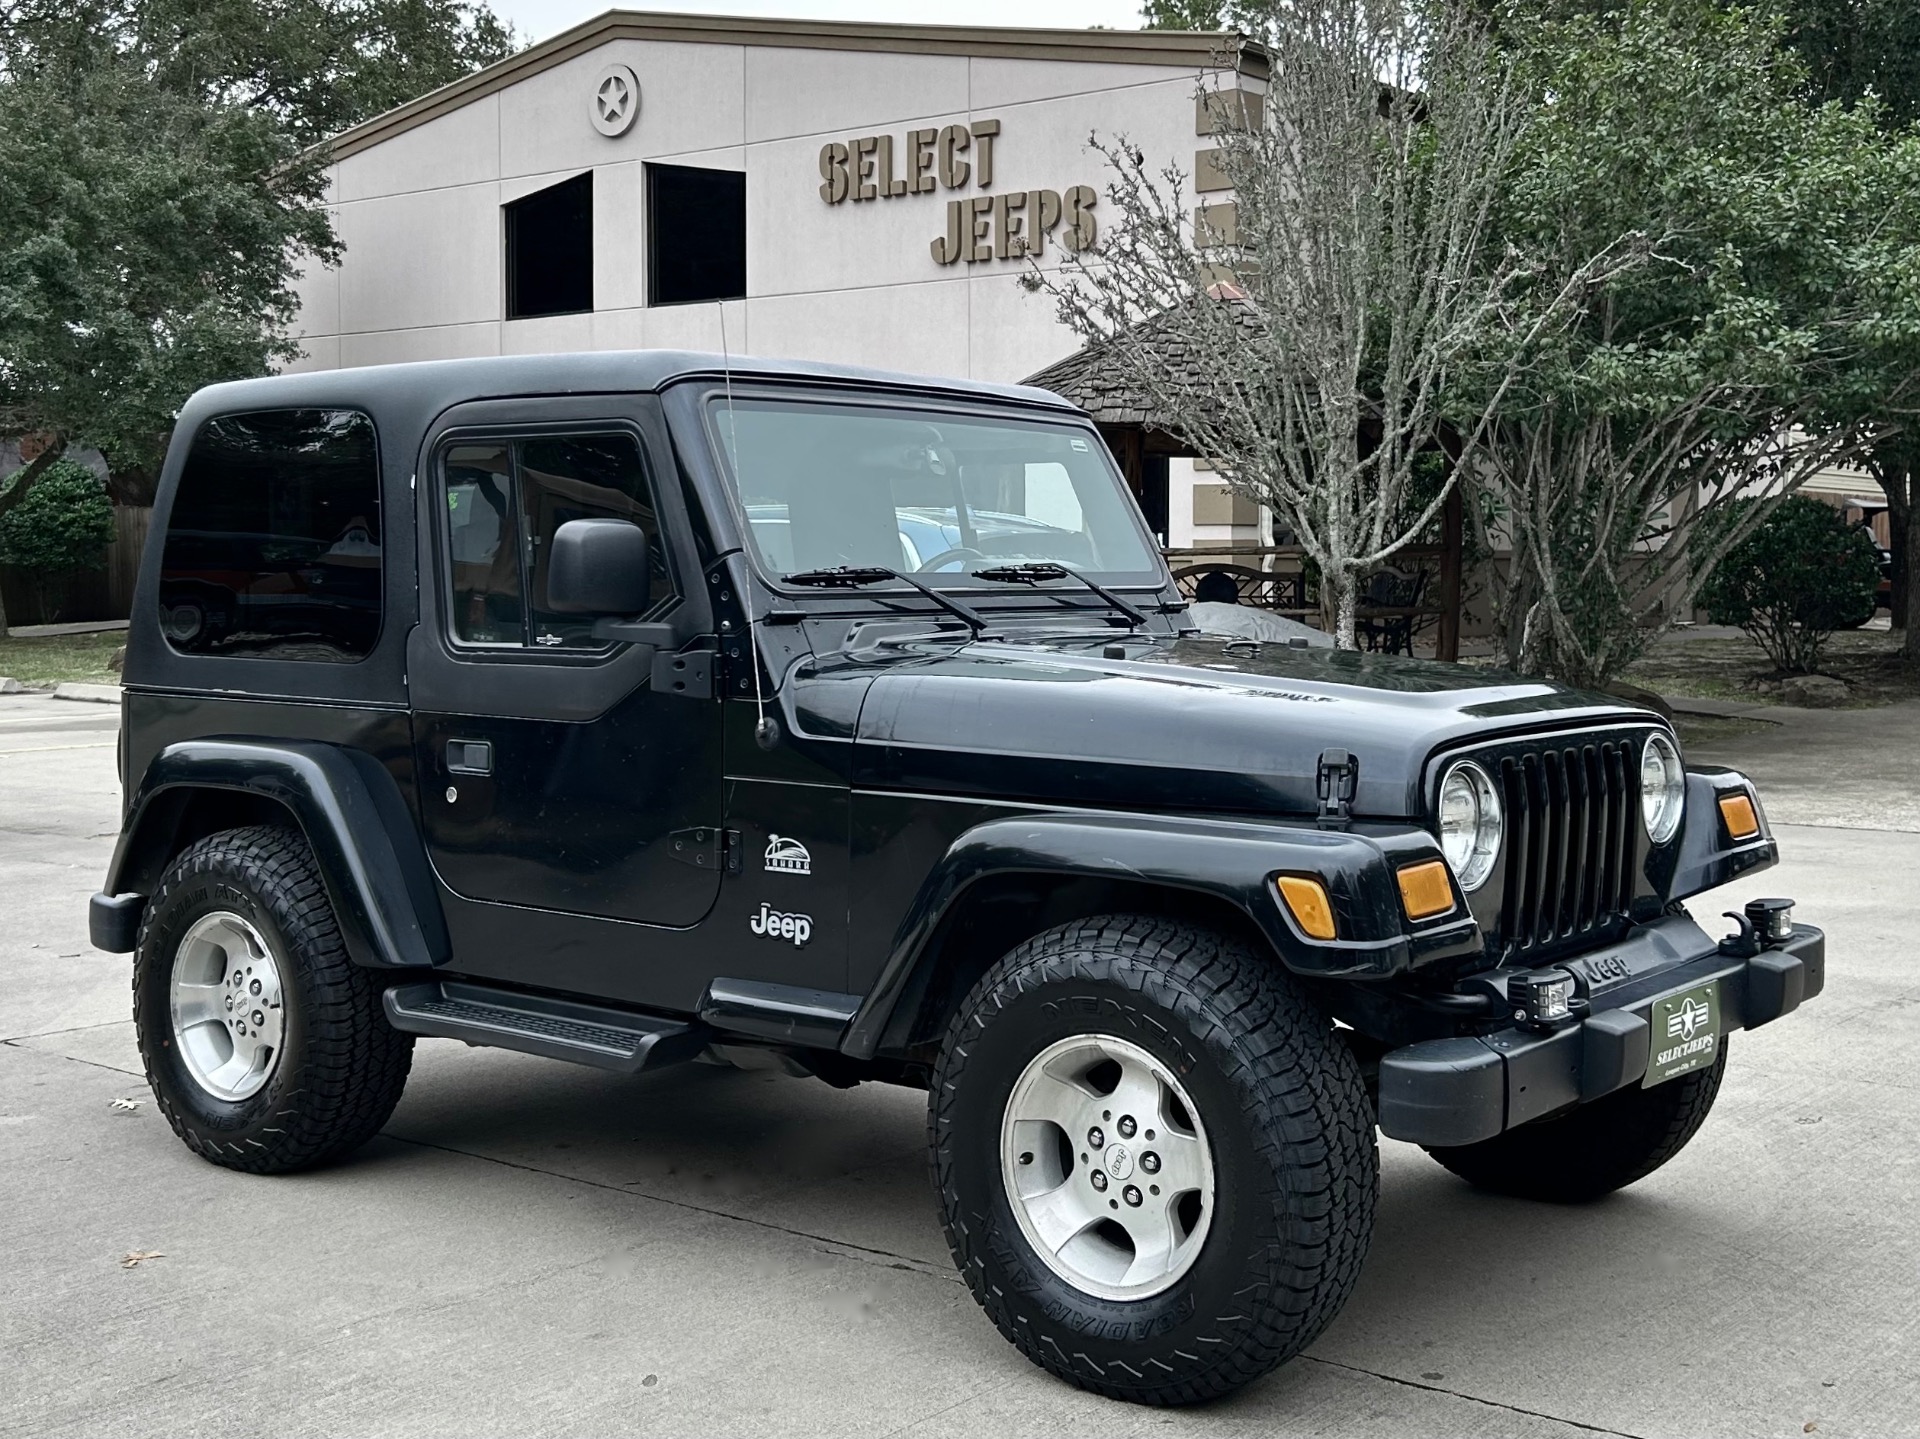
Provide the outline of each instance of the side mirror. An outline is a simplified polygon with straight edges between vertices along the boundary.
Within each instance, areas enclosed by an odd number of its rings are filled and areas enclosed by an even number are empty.
[[[564,522],[555,532],[546,561],[546,605],[555,612],[603,616],[631,616],[643,613],[650,607],[650,543],[646,532],[628,520],[593,518]]]

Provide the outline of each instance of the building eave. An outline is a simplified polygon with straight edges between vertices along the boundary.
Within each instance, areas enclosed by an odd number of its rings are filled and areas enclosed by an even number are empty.
[[[344,131],[315,147],[334,160],[346,158],[608,43],[621,40],[792,48],[1189,67],[1195,71],[1231,69],[1255,79],[1267,78],[1267,56],[1241,36],[1226,32],[1045,29],[921,25],[717,16],[610,10],[503,60]]]

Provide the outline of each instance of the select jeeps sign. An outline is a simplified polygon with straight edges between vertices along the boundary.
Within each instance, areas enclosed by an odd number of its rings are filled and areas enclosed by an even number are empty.
[[[938,191],[990,190],[994,183],[995,146],[1002,129],[999,119],[983,119],[969,124],[909,130],[902,136],[872,135],[824,144],[819,154],[820,196],[829,205],[910,198]],[[1044,188],[969,195],[947,201],[944,232],[929,242],[930,253],[937,264],[980,263],[1044,254],[1050,240],[1074,254],[1091,248],[1097,237],[1095,189],[1077,184],[1062,191]]]
[[[1719,1052],[1720,1012],[1717,982],[1654,1001],[1651,1007],[1649,1063],[1643,1083],[1649,1087],[1692,1071],[1705,1068],[1713,1064]]]

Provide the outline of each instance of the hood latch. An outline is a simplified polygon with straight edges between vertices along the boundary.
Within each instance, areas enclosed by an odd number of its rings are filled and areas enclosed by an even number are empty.
[[[1321,753],[1318,763],[1316,787],[1319,801],[1318,824],[1324,828],[1344,827],[1351,820],[1351,806],[1357,791],[1358,757],[1345,749],[1329,749]]]

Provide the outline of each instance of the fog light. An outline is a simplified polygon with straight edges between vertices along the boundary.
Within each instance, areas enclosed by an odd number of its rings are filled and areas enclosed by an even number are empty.
[[[1515,1018],[1529,1023],[1550,1024],[1565,1020],[1571,1016],[1575,987],[1574,975],[1558,968],[1534,971],[1509,976],[1506,993],[1515,1010]]]
[[[1759,835],[1760,828],[1754,803],[1749,795],[1742,792],[1722,796],[1718,801],[1718,806],[1730,838],[1735,841],[1743,841]]]
[[[1755,937],[1764,945],[1781,943],[1792,937],[1794,901],[1783,898],[1763,898],[1750,901],[1744,906],[1744,913],[1754,932]]]
[[[1324,886],[1318,879],[1300,876],[1280,876],[1274,882],[1289,912],[1304,933],[1315,940],[1331,940],[1335,938],[1336,930],[1330,899]]]

